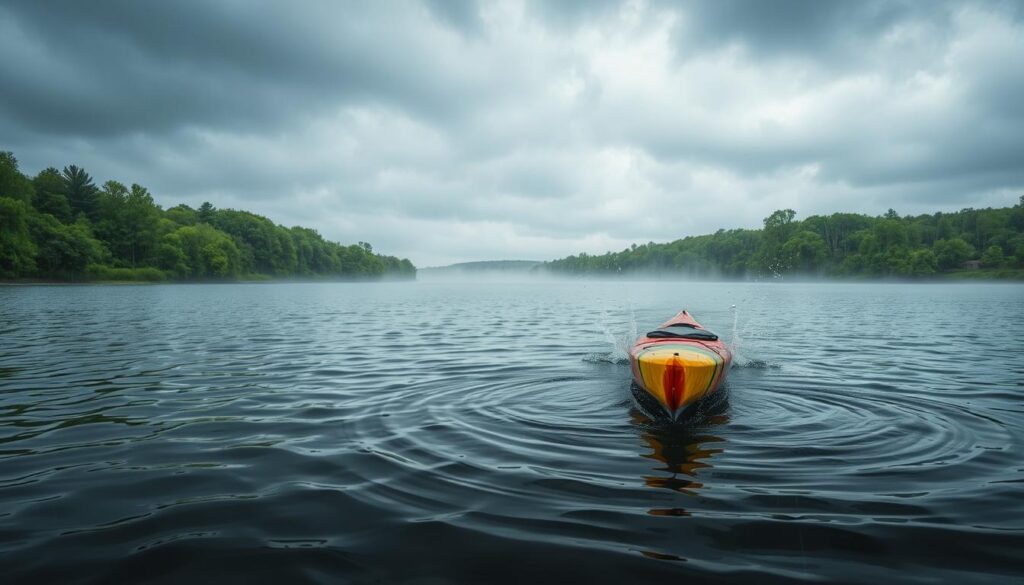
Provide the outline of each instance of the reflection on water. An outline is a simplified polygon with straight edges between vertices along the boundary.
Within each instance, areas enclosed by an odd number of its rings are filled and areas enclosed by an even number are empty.
[[[1024,288],[1017,286],[933,286],[635,283],[582,281],[478,285],[433,283],[103,287],[0,287],[0,572],[7,582],[239,581],[476,582],[793,582],[1008,582],[1019,573],[1023,534],[1024,452]],[[631,375],[623,351],[638,330],[654,326],[686,306],[709,328],[744,338],[727,389],[680,423],[669,423],[630,396]]]
[[[689,417],[678,421],[668,418],[657,403],[641,399],[637,401],[637,407],[630,410],[630,421],[638,430],[647,448],[641,457],[658,462],[653,469],[658,475],[646,475],[642,477],[644,484],[649,487],[668,490],[689,496],[696,496],[703,485],[697,478],[699,470],[712,468],[711,460],[715,455],[723,452],[725,439],[712,434],[714,427],[728,423],[728,389],[724,386],[714,394],[697,404]],[[672,507],[654,507],[646,511],[650,516],[684,518],[692,515],[685,507],[677,505]],[[651,550],[639,550],[644,557],[661,561],[685,561],[684,556]],[[642,398],[642,391],[633,384],[632,389],[635,398]],[[651,407],[656,408],[654,415],[648,414]]]
[[[649,450],[641,456],[661,463],[652,469],[663,474],[644,476],[644,483],[650,487],[667,489],[693,496],[704,485],[696,480],[698,470],[712,467],[711,459],[715,455],[723,452],[725,439],[713,434],[714,428],[728,423],[728,388],[723,388],[700,404],[691,417],[681,421],[671,421],[663,417],[652,417],[644,408],[635,408],[630,411],[631,422],[640,429],[642,438]],[[680,516],[689,515],[682,508],[658,509],[651,509],[649,514],[661,516]]]

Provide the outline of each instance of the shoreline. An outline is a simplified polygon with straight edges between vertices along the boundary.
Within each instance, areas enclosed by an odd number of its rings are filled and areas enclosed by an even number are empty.
[[[523,275],[499,280],[503,282],[542,282],[546,281],[569,282],[650,282],[712,284],[925,284],[968,284],[975,283],[998,284],[1024,284],[1024,276],[992,277],[988,276],[964,277],[957,275],[914,279],[886,278],[838,278],[788,277],[757,279],[695,278],[673,275],[549,275]],[[429,277],[424,279],[414,278],[388,278],[292,279],[198,280],[132,281],[128,280],[0,280],[0,287],[59,286],[98,286],[206,285],[332,283],[407,283],[411,282],[444,283],[488,282],[492,280],[487,278],[439,278]]]
[[[121,286],[128,285],[180,285],[213,284],[227,285],[238,284],[269,284],[292,283],[346,283],[415,282],[417,278],[376,278],[354,279],[257,279],[235,280],[169,280],[157,281],[133,280],[0,280],[0,286],[68,286],[101,285]]]

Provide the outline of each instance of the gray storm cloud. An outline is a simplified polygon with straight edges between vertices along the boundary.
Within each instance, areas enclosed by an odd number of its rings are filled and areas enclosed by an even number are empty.
[[[163,205],[211,203],[256,211],[285,224],[315,227],[331,240],[373,242],[377,249],[424,265],[495,258],[552,258],[582,251],[594,252],[734,227],[752,227],[776,208],[792,207],[804,215],[840,211],[913,213],[1015,203],[1024,188],[1024,58],[1024,10],[1014,2],[449,2],[300,3],[218,2],[14,2],[0,4],[0,149],[14,151],[27,173],[75,162],[96,176],[145,184]]]

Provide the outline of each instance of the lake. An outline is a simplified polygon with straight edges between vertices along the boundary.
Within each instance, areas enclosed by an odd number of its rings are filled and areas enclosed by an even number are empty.
[[[884,284],[537,281],[525,282],[308,283],[203,285],[0,287],[0,566],[7,582],[214,581],[228,578],[280,582],[633,582],[671,577],[709,582],[1002,582],[1021,575],[1024,560],[1024,286],[1009,284]],[[645,414],[634,401],[625,350],[632,340],[684,308],[736,348],[736,361],[721,398],[684,424],[666,425]]]

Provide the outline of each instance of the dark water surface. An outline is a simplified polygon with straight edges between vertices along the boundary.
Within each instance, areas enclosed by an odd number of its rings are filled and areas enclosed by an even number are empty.
[[[19,287],[0,287],[0,568],[3,581],[116,582],[140,581],[349,582],[634,582],[659,578],[758,583],[795,579],[813,582],[1006,582],[1022,576],[1024,546],[1024,287],[1013,285],[734,284],[555,282],[467,284],[421,283]],[[653,423],[633,402],[623,344],[684,307],[739,349],[724,401],[684,427]]]

